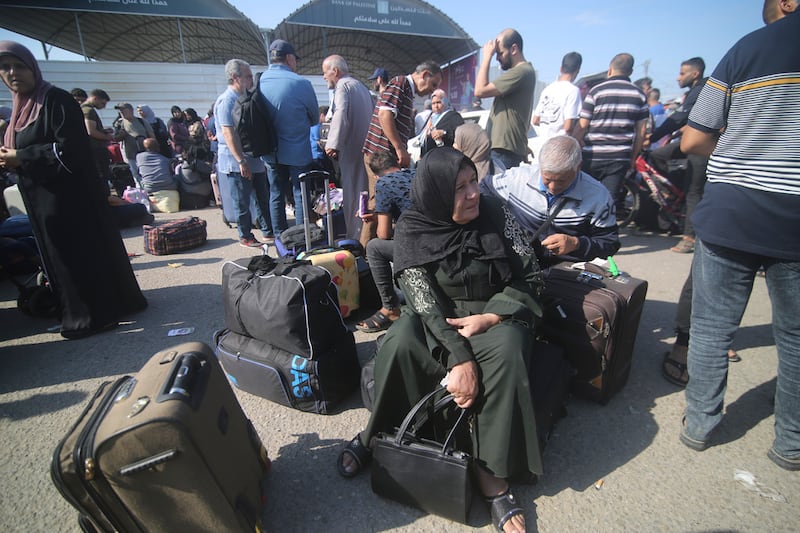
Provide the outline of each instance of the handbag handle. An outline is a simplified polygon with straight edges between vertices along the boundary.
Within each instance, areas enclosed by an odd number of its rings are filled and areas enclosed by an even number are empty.
[[[438,388],[424,396],[407,414],[400,427],[395,438],[395,442],[398,446],[402,444],[404,438],[408,432],[408,428],[415,419],[419,413],[435,395],[446,389],[443,386]],[[462,408],[458,418],[454,424],[443,444],[441,451],[441,455],[446,455],[457,430],[466,417],[467,410]],[[433,413],[438,412],[454,400],[453,394],[448,394],[435,402]]]

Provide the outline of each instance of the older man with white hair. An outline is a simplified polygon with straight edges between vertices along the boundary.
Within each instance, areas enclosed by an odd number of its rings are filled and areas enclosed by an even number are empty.
[[[556,216],[540,236],[540,249],[537,254],[545,265],[553,264],[564,260],[585,261],[599,257],[605,258],[616,253],[620,246],[613,199],[608,190],[599,182],[581,170],[581,147],[573,137],[557,136],[548,140],[543,146],[535,164],[524,164],[507,170],[501,174],[487,177],[481,181],[481,193],[500,197],[517,218],[523,231],[532,236],[554,210],[558,209]]]
[[[366,86],[349,75],[349,68],[344,58],[338,55],[330,55],[322,63],[323,76],[329,88],[335,90],[331,108],[332,118],[325,149],[328,156],[339,161],[343,194],[343,206],[348,239],[359,239],[361,232],[361,219],[355,216],[361,191],[369,191],[369,182],[361,151],[369,127],[373,109],[372,98]]]

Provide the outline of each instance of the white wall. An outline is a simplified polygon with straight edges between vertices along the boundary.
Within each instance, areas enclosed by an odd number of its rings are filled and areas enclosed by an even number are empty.
[[[112,99],[105,110],[99,112],[105,127],[110,127],[117,114],[113,107],[117,103],[128,102],[135,106],[148,104],[165,123],[170,117],[170,108],[175,104],[184,109],[191,106],[202,118],[216,99],[227,87],[223,65],[186,64],[177,63],[116,62],[45,61],[38,62],[45,80],[67,91],[78,86],[88,92],[96,87],[105,90]],[[320,105],[327,105],[329,100],[326,83],[321,76],[307,76],[314,87]],[[0,105],[10,106],[11,96],[5,85],[0,85]],[[254,73],[264,71],[267,66],[251,66]]]

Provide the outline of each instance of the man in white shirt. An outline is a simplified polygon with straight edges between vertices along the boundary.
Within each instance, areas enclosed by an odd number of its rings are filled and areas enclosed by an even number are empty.
[[[559,79],[546,87],[541,94],[539,102],[535,109],[532,124],[539,127],[538,133],[543,142],[556,135],[570,134],[579,117],[581,106],[581,99],[580,90],[573,83],[579,73],[582,62],[582,56],[576,52],[571,52],[563,56]]]

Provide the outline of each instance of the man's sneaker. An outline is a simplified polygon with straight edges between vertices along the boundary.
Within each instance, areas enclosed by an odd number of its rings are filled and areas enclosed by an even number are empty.
[[[275,237],[271,234],[267,235],[263,235],[262,238],[262,244],[273,244],[275,241]]]
[[[800,471],[800,456],[795,457],[791,458],[780,455],[773,449],[775,448],[770,448],[767,454],[770,460],[780,467],[786,470],[793,471]]]
[[[243,238],[239,240],[240,246],[248,248],[260,248],[262,245],[262,243],[253,238]]]
[[[686,446],[696,451],[701,452],[709,447],[709,442],[706,440],[700,440],[690,437],[686,432],[686,421],[684,416],[681,421],[681,430],[679,436],[680,441]]]

